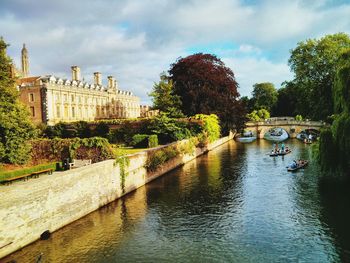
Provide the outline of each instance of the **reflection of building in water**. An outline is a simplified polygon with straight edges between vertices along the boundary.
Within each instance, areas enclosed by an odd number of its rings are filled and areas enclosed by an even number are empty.
[[[29,107],[34,123],[45,123],[51,125],[61,121],[67,122],[80,121],[91,121],[99,119],[118,118],[135,118],[140,116],[140,107],[139,98],[130,93],[132,92],[119,90],[117,82],[112,76],[108,76],[108,87],[102,86],[101,73],[97,72],[94,73],[94,83],[90,84],[81,80],[80,72],[80,68],[76,66],[72,66],[72,80],[64,79],[51,75],[28,77],[29,73],[29,69],[28,52],[24,45],[22,51],[22,71],[15,72],[22,77],[17,82],[20,93],[20,100]]]

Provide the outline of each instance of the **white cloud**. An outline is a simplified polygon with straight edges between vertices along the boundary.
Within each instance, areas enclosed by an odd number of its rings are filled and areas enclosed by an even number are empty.
[[[289,70],[289,67],[284,63],[274,63],[270,61],[263,58],[262,59],[256,58],[223,58],[223,61],[234,71],[236,79],[240,86],[239,91],[242,96],[250,96],[253,89],[253,85],[256,83],[268,82],[272,82],[276,88],[280,88],[282,82],[292,79],[292,74]]]
[[[116,75],[122,88],[131,90],[145,102],[151,101],[146,95],[151,91],[154,82],[158,81],[160,72],[168,70],[171,63],[175,62],[177,57],[189,55],[186,51],[191,47],[211,45],[215,43],[231,43],[237,48],[228,50],[214,50],[235,72],[240,85],[242,95],[249,95],[252,84],[264,81],[272,81],[277,87],[283,81],[291,77],[287,64],[288,51],[305,38],[317,37],[340,31],[350,33],[350,4],[337,4],[330,0],[314,1],[297,0],[293,1],[285,0],[277,1],[263,0],[255,4],[247,5],[241,0],[197,0],[187,1],[183,0],[105,1],[98,0],[94,1],[70,0],[54,1],[38,0],[34,2],[25,0],[3,0],[0,9],[0,32],[11,45],[8,51],[18,64],[20,49],[23,42],[27,43],[31,62],[30,69],[33,74],[55,74],[70,77],[70,65],[79,65],[85,78],[90,81],[93,71],[100,71],[105,75]]]

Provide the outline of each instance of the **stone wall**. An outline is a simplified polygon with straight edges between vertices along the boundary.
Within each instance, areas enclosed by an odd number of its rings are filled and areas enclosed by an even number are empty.
[[[145,165],[149,151],[128,156],[130,163],[125,170],[126,174],[123,188],[119,165],[115,164],[115,160],[108,160],[88,166],[63,172],[56,172],[51,175],[43,175],[39,178],[16,182],[8,186],[0,186],[0,258],[5,256],[39,239],[41,234],[47,230],[52,232],[92,212],[171,170],[224,143],[233,138],[233,133],[228,136],[220,139],[204,148],[195,148],[192,154],[181,155],[169,161],[151,173],[147,173]]]

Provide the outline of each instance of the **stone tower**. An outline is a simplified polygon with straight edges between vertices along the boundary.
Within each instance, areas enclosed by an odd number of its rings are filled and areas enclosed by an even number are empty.
[[[29,63],[28,52],[25,46],[25,44],[23,44],[23,47],[21,51],[21,57],[22,67],[22,71],[23,77],[27,77],[29,74]]]

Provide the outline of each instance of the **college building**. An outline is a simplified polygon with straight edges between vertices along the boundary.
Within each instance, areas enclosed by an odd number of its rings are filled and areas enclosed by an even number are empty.
[[[17,87],[20,93],[20,99],[29,109],[34,123],[38,124],[41,123],[52,125],[61,121],[65,122],[84,121],[93,121],[101,119],[122,118],[135,118],[140,117],[140,99],[129,91],[124,91],[119,89],[116,79],[112,76],[107,76],[107,86],[102,85],[102,78],[100,72],[94,72],[94,83],[87,83],[81,79],[80,69],[77,65],[71,67],[72,78],[70,80],[57,77],[53,75],[37,76],[29,76],[29,63],[28,52],[24,44],[21,55],[21,71],[17,70],[17,75],[21,76],[17,80]]]

